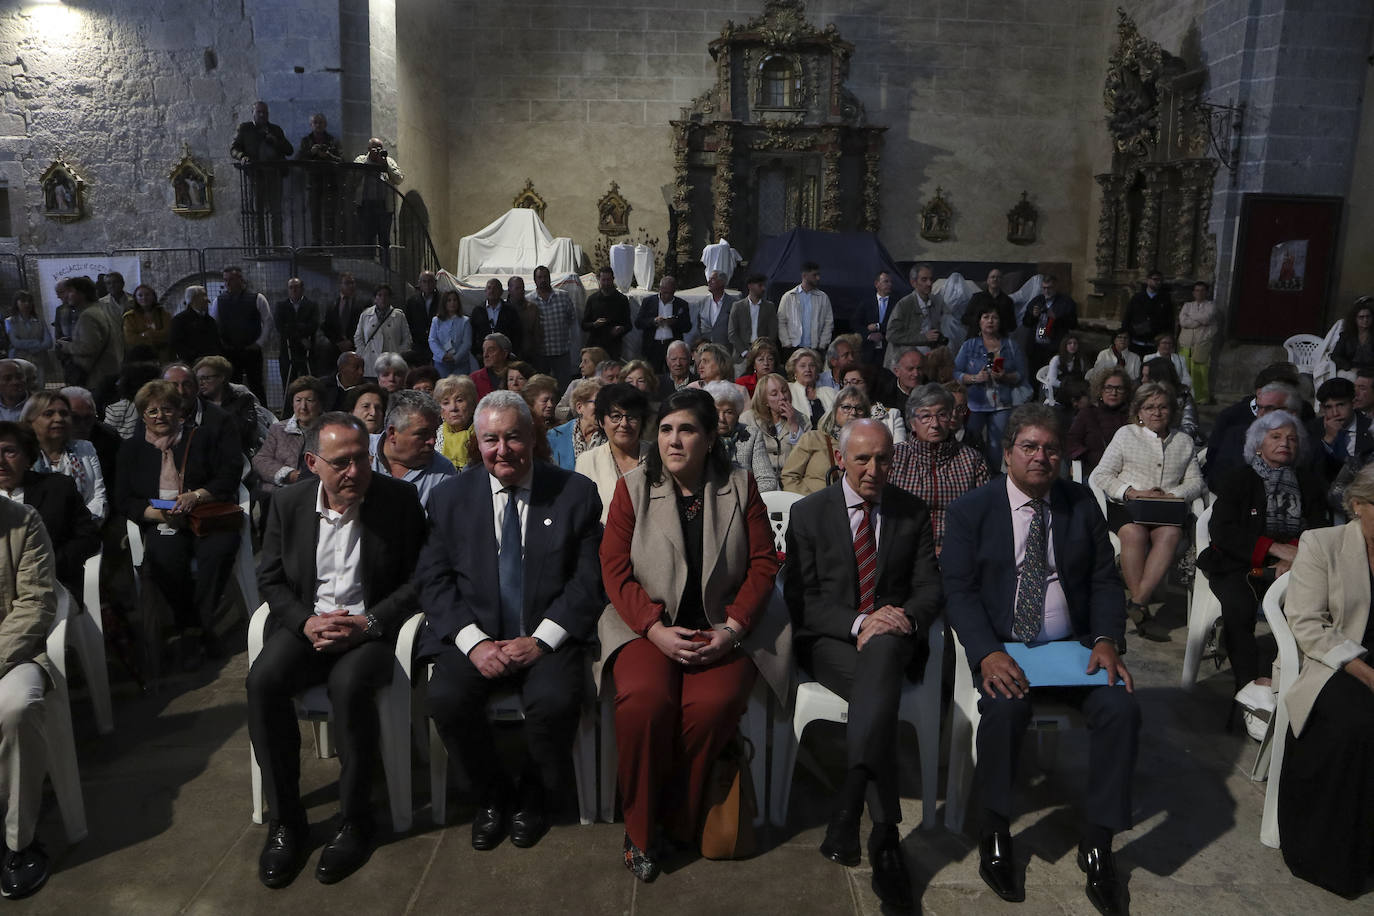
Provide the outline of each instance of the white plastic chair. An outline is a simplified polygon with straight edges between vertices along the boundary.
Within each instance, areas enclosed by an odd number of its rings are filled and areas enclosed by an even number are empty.
[[[1074,459],[1070,465],[1070,477],[1072,481],[1079,483],[1084,483],[1084,466],[1081,459]]]
[[[1057,406],[1057,402],[1054,397],[1049,384],[1049,366],[1047,364],[1036,371],[1035,377],[1045,393],[1043,403],[1048,406]]]
[[[113,732],[112,703],[100,607],[99,582],[101,559],[98,552],[85,562],[83,577],[83,592],[84,612],[79,610],[71,593],[61,584],[57,584],[57,601],[64,606],[71,646],[75,651],[82,668],[91,696],[98,733],[103,735]]]
[[[424,615],[416,612],[403,624],[397,637],[392,682],[378,690],[376,698],[380,724],[380,751],[387,784],[393,827],[398,834],[410,830],[413,817],[411,786],[410,725],[413,654],[419,627]],[[311,722],[315,733],[317,755],[322,758],[334,756],[327,726],[332,710],[325,684],[318,684],[309,688],[295,698],[298,716]],[[264,602],[251,617],[248,633],[249,669],[263,649],[269,608]],[[259,824],[263,822],[264,797],[261,772],[250,741],[250,762],[252,786],[252,821]]]
[[[785,535],[789,524],[791,506],[804,497],[799,494],[781,490],[760,493],[767,511],[770,526],[774,534],[775,547],[780,552],[786,549]]]
[[[948,829],[962,832],[977,759],[976,737],[980,714],[978,709],[979,691],[973,680],[964,648],[955,634],[951,631],[955,649],[955,682],[951,702],[951,721],[945,816],[945,822]],[[1029,728],[1039,735],[1042,756],[1051,758],[1059,730],[1082,726],[1082,715],[1071,707],[1046,702],[1042,699],[1035,702]]]
[[[45,730],[48,772],[58,804],[69,844],[85,839],[88,832],[74,739],[66,674],[66,653],[68,629],[67,606],[59,600],[55,617],[46,641],[46,651],[56,670],[53,686],[44,696]]]
[[[1086,482],[1097,501],[1101,512],[1105,518],[1107,514],[1107,499],[1105,493],[1089,475]],[[1108,536],[1115,556],[1119,558],[1121,550],[1120,540],[1116,533],[1108,529]]]
[[[1342,375],[1354,381],[1354,372],[1338,372],[1331,355],[1343,329],[1344,319],[1337,319],[1328,332],[1318,353],[1315,360],[1315,367],[1312,373],[1314,386],[1318,388],[1326,381],[1338,375]]]
[[[1268,737],[1270,757],[1260,836],[1261,843],[1272,848],[1280,848],[1280,840],[1277,821],[1278,790],[1289,722],[1285,698],[1295,684],[1299,674],[1301,656],[1285,615],[1283,607],[1290,574],[1286,573],[1277,578],[1268,590],[1262,603],[1263,612],[1277,644],[1279,690],[1276,699],[1276,712],[1271,721]]]
[[[1221,604],[1211,589],[1208,576],[1200,568],[1196,568],[1190,599],[1188,619],[1189,627],[1180,686],[1186,690],[1191,689],[1196,682],[1207,637],[1216,621],[1221,617]],[[1197,517],[1194,542],[1196,554],[1200,555],[1210,544],[1209,524],[1214,507],[1209,505]]]
[[[1297,367],[1299,372],[1315,376],[1318,362],[1318,357],[1324,345],[1323,338],[1308,334],[1296,334],[1286,339],[1283,344],[1290,361]]]
[[[929,655],[922,681],[918,684],[904,683],[897,718],[916,729],[921,765],[923,817],[922,828],[933,829],[936,823],[941,716],[942,666],[946,628],[943,620],[937,620],[928,635]],[[802,738],[808,725],[815,721],[848,722],[848,703],[818,682],[808,679],[798,684],[791,719],[791,728],[775,731],[770,819],[774,825],[786,825],[791,785]]]
[[[578,796],[579,820],[582,825],[594,823],[597,814],[596,795],[597,788],[596,749],[597,715],[594,704],[586,704],[580,717],[573,744],[573,758],[575,781]],[[434,825],[445,826],[447,815],[448,763],[447,749],[431,720],[429,726],[429,748],[431,815]],[[487,705],[488,718],[494,722],[523,722],[524,714],[518,691],[508,690],[494,693]],[[432,676],[433,665],[429,665],[427,676]]]

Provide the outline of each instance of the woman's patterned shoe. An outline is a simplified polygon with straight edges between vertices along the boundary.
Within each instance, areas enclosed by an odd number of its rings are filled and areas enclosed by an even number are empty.
[[[647,853],[634,845],[627,832],[624,839],[624,862],[628,870],[639,880],[646,883],[652,882],[659,875],[660,869],[658,862]]]

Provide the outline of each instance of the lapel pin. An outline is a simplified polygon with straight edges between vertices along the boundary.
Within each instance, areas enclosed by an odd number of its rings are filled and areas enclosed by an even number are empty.
[[[551,518],[546,517],[543,521],[543,523],[546,527],[551,526],[552,522]]]

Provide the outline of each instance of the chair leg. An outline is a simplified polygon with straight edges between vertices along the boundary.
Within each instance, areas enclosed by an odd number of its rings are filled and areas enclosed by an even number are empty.
[[[770,759],[769,816],[770,823],[778,827],[786,826],[793,767],[796,759],[796,741],[794,737],[791,711],[775,703],[773,710],[772,735],[772,749]]]
[[[1280,848],[1280,838],[1277,821],[1277,810],[1279,786],[1289,723],[1286,706],[1280,701],[1273,721],[1270,757],[1268,764],[1268,783],[1266,788],[1260,835],[1261,843],[1272,848]]]
[[[962,650],[957,658],[953,699],[951,703],[949,757],[946,790],[945,824],[947,829],[957,832],[963,832],[976,761],[976,746],[975,742],[977,711],[971,671],[962,661]]]
[[[399,834],[409,832],[413,819],[413,802],[411,780],[410,737],[410,680],[403,675],[388,686],[378,691],[376,700],[379,714],[382,758],[387,785],[394,831]]]
[[[264,816],[264,795],[262,775],[251,741],[249,749],[252,804],[252,823],[262,825]]]
[[[761,680],[756,686],[740,722],[740,733],[752,744],[753,758],[750,767],[757,805],[755,817],[755,826],[761,826],[765,821],[768,809],[766,791],[767,741],[767,720],[768,688]]]
[[[598,716],[594,705],[584,709],[580,717],[573,748],[574,772],[578,798],[579,821],[583,826],[594,823],[597,816],[596,781],[596,761]]]
[[[68,634],[82,667],[91,696],[98,733],[103,735],[113,732],[113,718],[109,679],[103,636],[98,626],[92,619],[92,614],[99,614],[99,608],[92,610],[88,608],[70,618]]]
[[[431,720],[429,727],[429,757],[431,808],[431,817],[434,824],[441,827],[445,825],[447,808],[448,759],[446,748]]]
[[[608,823],[614,823],[617,786],[617,753],[614,714],[614,684],[608,676],[603,675],[601,690],[602,695],[599,702],[600,714],[599,803],[601,820]]]
[[[58,803],[69,844],[85,839],[88,833],[66,685],[62,683],[49,692],[45,698],[46,712],[46,735],[49,774]]]
[[[332,738],[329,718],[312,719],[312,728],[315,740],[317,757],[321,759],[327,759],[336,756],[336,750]]]

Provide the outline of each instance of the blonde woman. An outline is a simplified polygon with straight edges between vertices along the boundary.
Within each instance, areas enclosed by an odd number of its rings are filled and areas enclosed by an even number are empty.
[[[849,386],[839,392],[830,411],[821,421],[817,429],[808,431],[801,436],[786,461],[780,475],[781,486],[786,491],[806,495],[819,491],[829,485],[831,472],[836,468],[835,454],[840,430],[852,419],[869,417],[872,405],[864,391],[856,386]]]
[[[791,451],[803,433],[811,428],[809,417],[799,412],[794,406],[788,384],[780,374],[769,374],[759,378],[750,407],[739,421],[756,432],[775,472],[779,474]]]
[[[797,411],[808,418],[809,423],[814,427],[834,405],[836,390],[819,385],[823,362],[817,352],[808,348],[797,348],[788,359],[786,369],[792,401]]]
[[[436,383],[434,398],[441,407],[441,421],[438,428],[435,449],[460,470],[467,464],[468,452],[468,443],[472,435],[471,424],[478,399],[475,385],[467,375],[449,375],[442,378]]]

